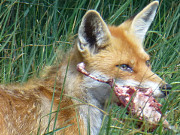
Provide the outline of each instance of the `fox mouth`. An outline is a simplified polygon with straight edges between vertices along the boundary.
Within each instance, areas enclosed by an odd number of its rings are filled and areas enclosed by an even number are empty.
[[[109,85],[113,90],[119,101],[118,105],[121,104],[128,109],[131,113],[132,114],[136,116],[141,120],[144,118],[148,123],[154,126],[158,124],[161,119],[163,120],[163,126],[166,128],[171,129],[171,127],[168,122],[162,115],[160,108],[162,105],[156,101],[154,97],[152,96],[153,94],[153,90],[150,88],[144,88],[132,86],[120,86],[115,83],[114,79],[110,79],[104,80],[97,77],[91,74],[85,70],[85,64],[82,62],[77,65],[77,70],[81,73],[99,82],[105,83]]]

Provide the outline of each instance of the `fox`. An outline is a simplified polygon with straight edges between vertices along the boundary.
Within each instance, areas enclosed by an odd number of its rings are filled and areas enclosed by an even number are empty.
[[[19,135],[40,134],[44,134],[48,133],[60,135],[62,134],[69,135],[85,135],[89,133],[92,135],[96,135],[99,133],[104,115],[102,110],[104,110],[106,102],[111,95],[112,89],[108,84],[102,83],[85,76],[77,71],[77,64],[81,62],[85,63],[87,71],[101,78],[116,78],[116,83],[120,86],[136,86],[144,88],[152,88],[154,97],[163,97],[169,94],[162,90],[171,89],[171,85],[162,80],[160,77],[151,70],[150,57],[144,49],[143,44],[146,34],[155,16],[159,3],[158,1],[153,1],[136,15],[117,26],[113,26],[107,25],[98,12],[94,10],[88,10],[85,14],[79,27],[77,39],[75,40],[74,47],[64,56],[62,61],[45,69],[40,77],[34,77],[22,84],[0,84],[0,135]],[[116,96],[113,93],[111,100],[115,103],[118,101]]]

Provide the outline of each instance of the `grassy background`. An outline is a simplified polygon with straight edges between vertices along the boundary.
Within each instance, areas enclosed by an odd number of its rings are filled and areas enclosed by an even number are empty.
[[[59,49],[68,50],[72,45],[72,39],[77,36],[78,27],[85,12],[89,9],[93,9],[98,10],[108,24],[112,24],[117,25],[127,19],[131,16],[138,12],[150,2],[150,0],[145,1],[143,0],[90,0],[78,0],[76,1],[72,0],[2,0],[0,3],[0,83],[19,82],[23,82],[33,75],[38,75],[39,71],[46,65],[52,65],[57,55],[56,51]],[[180,126],[180,69],[180,30],[179,32],[180,24],[179,20],[180,14],[180,5],[179,0],[160,0],[160,5],[155,20],[151,26],[146,38],[145,43],[146,50],[151,56],[153,70],[174,87],[169,96],[159,101],[163,104],[162,111],[163,113],[168,116],[168,121],[177,127]],[[124,110],[114,106],[113,109],[106,110],[110,117],[104,119],[103,126],[100,134],[148,134],[146,130],[142,131],[137,130],[135,125],[137,121],[130,117],[131,116],[124,115]],[[161,125],[152,134],[174,134],[172,131],[164,130]],[[126,119],[123,122],[117,121],[122,119]]]

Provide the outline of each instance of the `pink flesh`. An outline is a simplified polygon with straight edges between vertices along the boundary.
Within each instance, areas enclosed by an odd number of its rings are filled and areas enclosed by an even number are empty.
[[[131,113],[139,117],[139,119],[145,118],[149,123],[157,125],[159,121],[160,120],[162,115],[160,109],[160,108],[162,105],[155,100],[152,95],[153,92],[152,89],[148,88],[142,88],[131,86],[118,86],[115,82],[114,84],[114,79],[103,80],[98,78],[99,77],[94,76],[86,71],[85,68],[85,64],[82,62],[77,65],[77,70],[83,74],[91,78],[100,82],[109,84],[114,91],[116,95],[120,102],[124,107],[128,105],[129,101],[131,101],[131,104],[127,107],[129,111],[133,112]],[[171,129],[169,123],[163,117],[163,125],[167,128]],[[132,101],[131,99],[132,97]]]

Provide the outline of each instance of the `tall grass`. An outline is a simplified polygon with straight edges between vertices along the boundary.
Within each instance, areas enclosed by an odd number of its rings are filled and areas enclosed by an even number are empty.
[[[0,83],[19,82],[23,82],[33,75],[38,75],[39,71],[46,65],[52,65],[57,55],[56,50],[59,49],[66,51],[73,45],[71,41],[77,34],[78,27],[85,12],[89,9],[93,9],[98,10],[108,24],[118,25],[139,11],[151,1],[138,0],[140,1],[134,0],[96,0],[92,1],[84,0],[36,0],[2,0],[0,3]],[[170,123],[178,127],[180,123],[180,70],[180,32],[179,30],[180,26],[179,17],[180,5],[178,0],[161,0],[160,5],[155,20],[152,25],[144,43],[147,51],[151,56],[151,60],[153,70],[174,87],[167,98],[159,100],[163,105],[162,110],[163,114],[168,116],[167,118]],[[138,120],[133,118],[129,115],[125,114],[126,110],[115,106],[107,110],[109,117],[104,119],[100,134],[148,134],[148,132],[137,129],[136,124]],[[171,131],[167,130],[163,130],[162,123],[152,134],[175,134]]]

